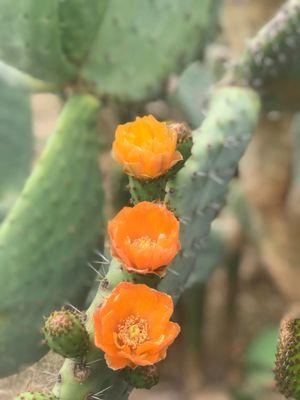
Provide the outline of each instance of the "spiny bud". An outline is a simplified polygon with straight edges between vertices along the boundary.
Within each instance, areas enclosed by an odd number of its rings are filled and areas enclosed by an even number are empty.
[[[151,366],[142,367],[138,367],[134,369],[128,368],[127,367],[124,371],[124,379],[131,385],[136,388],[143,389],[150,389],[154,386],[159,382],[159,377],[156,366],[155,365],[151,365]]]
[[[79,315],[73,312],[62,309],[61,311],[55,311],[46,319],[43,331],[48,346],[56,352],[61,355],[68,358],[80,358],[84,356],[88,349],[89,345],[89,339],[88,334]]]
[[[300,318],[295,318],[295,315],[289,315],[282,320],[280,328],[280,332],[277,352],[276,356],[275,373],[275,377],[278,389],[286,398],[300,399],[300,373],[299,375],[300,367]]]
[[[183,159],[176,164],[170,172],[170,176],[176,174],[182,167],[187,159],[190,158],[192,145],[193,143],[191,130],[186,123],[182,122],[167,121],[167,125],[169,128],[177,133],[177,143],[176,150],[181,153]]]
[[[182,122],[180,122],[168,121],[167,124],[168,127],[177,133],[177,143],[181,143],[185,141],[187,141],[191,139],[191,130],[186,123]]]
[[[57,397],[50,393],[49,394],[45,393],[37,392],[26,392],[19,394],[16,398],[15,396],[15,400],[57,400]]]

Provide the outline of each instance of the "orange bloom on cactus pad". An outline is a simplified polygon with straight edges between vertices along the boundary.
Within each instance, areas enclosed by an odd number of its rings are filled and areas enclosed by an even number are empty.
[[[152,179],[164,174],[179,161],[182,160],[182,155],[176,150],[177,142],[177,132],[167,126],[166,122],[158,122],[152,115],[141,117],[137,117],[135,121],[120,125],[117,128],[113,145],[113,155],[116,160],[122,164],[125,172],[140,179]]]
[[[108,223],[108,232],[110,240],[112,255],[121,260],[128,271],[142,274],[153,273],[162,276],[165,274],[165,268],[173,259],[180,249],[179,232],[179,223],[173,213],[167,209],[165,205],[148,202],[142,202],[132,207],[125,207]]]
[[[104,351],[106,360],[109,367],[115,370],[123,368],[128,366],[134,368],[137,366],[144,366],[151,365],[165,358],[168,346],[173,342],[180,332],[179,324],[169,321],[173,311],[173,302],[170,296],[166,294],[150,288],[143,284],[135,284],[124,282],[118,285],[101,307],[96,310],[94,317],[95,345]]]

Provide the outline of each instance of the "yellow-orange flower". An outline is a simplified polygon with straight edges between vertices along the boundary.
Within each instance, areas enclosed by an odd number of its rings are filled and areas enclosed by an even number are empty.
[[[132,207],[124,207],[108,224],[108,231],[110,242],[112,255],[120,259],[128,271],[142,274],[153,273],[162,276],[165,274],[165,268],[173,259],[180,249],[179,232],[179,223],[173,213],[167,209],[165,205],[148,202],[142,202]]]
[[[118,125],[115,136],[115,140],[113,144],[113,155],[116,160],[123,165],[124,171],[129,174],[134,176],[139,179],[152,179],[164,174],[179,161],[182,160],[182,155],[176,150],[177,140],[177,131],[169,128],[165,122],[158,122],[152,115],[141,117],[137,117],[135,121],[127,123],[122,125]]]
[[[165,358],[168,346],[173,342],[180,332],[179,324],[169,321],[174,309],[172,298],[169,295],[150,288],[143,284],[135,284],[124,282],[118,285],[113,291],[109,297],[103,304],[94,314],[95,345],[104,351],[106,360],[109,367],[115,370],[123,368],[127,366],[131,367],[152,365]]]

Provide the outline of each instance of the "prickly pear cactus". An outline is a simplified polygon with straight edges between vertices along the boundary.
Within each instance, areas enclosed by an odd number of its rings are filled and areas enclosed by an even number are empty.
[[[194,132],[194,141],[192,149],[192,154],[183,167],[169,182],[167,189],[166,204],[171,205],[176,212],[181,222],[181,241],[183,248],[171,266],[167,275],[158,286],[159,290],[166,291],[171,294],[175,302],[184,289],[189,277],[197,264],[197,260],[205,253],[204,247],[204,240],[209,231],[210,225],[222,203],[226,192],[227,183],[232,176],[254,129],[259,110],[259,101],[257,96],[251,89],[233,88],[223,88],[215,93],[212,99],[210,111],[202,126],[202,133]],[[136,282],[136,275],[129,274],[118,260],[113,258],[109,266],[108,273],[102,280],[90,307],[83,315],[90,342],[88,350],[81,359],[67,359],[60,372],[60,380],[56,384],[52,392],[61,400],[81,400],[90,396],[97,398],[104,395],[109,399],[127,399],[133,385],[137,387],[149,388],[157,382],[156,376],[153,372],[138,369],[133,373],[126,373],[114,372],[106,366],[103,354],[94,344],[94,333],[93,316],[96,311],[110,295],[113,289],[122,281],[128,281]],[[140,277],[141,282],[149,283],[148,279]]]

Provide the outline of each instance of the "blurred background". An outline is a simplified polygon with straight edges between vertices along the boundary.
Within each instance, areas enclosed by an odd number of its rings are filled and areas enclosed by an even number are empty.
[[[296,236],[300,229],[300,211],[297,193],[291,191],[293,155],[292,132],[299,124],[297,105],[284,107],[279,103],[273,104],[266,108],[255,137],[242,161],[236,177],[231,184],[227,203],[214,224],[212,236],[209,243],[203,269],[190,280],[189,287],[178,303],[175,318],[183,327],[181,336],[169,350],[168,358],[161,364],[161,377],[159,385],[149,392],[136,390],[131,396],[131,400],[279,400],[284,398],[276,391],[273,373],[279,323],[284,314],[300,300],[298,288],[300,273],[298,262],[300,255]],[[194,87],[194,106],[205,114],[206,98],[202,94],[215,78],[209,75],[202,63],[194,62],[182,75],[170,74],[160,98],[142,105],[129,108],[110,103],[103,108],[98,123],[105,135],[101,138],[103,151],[100,163],[104,174],[106,194],[106,212],[109,217],[118,206],[114,201],[115,191],[126,189],[113,183],[117,168],[111,159],[110,149],[115,128],[118,123],[133,119],[138,114],[152,113],[160,120],[187,120],[193,127],[198,122],[193,109],[186,106],[190,100],[186,85],[191,79],[190,90]],[[234,58],[240,54],[250,38],[254,36],[260,27],[273,16],[283,1],[279,0],[224,0],[219,19],[215,40],[206,47],[203,59],[217,77]],[[16,146],[18,158],[25,158],[16,168],[20,168],[20,179],[15,188],[0,194],[0,210],[2,220],[13,205],[26,178],[38,159],[54,127],[63,104],[63,98],[52,94],[35,94],[30,97],[34,142],[23,137],[24,143],[18,142]],[[29,387],[38,390],[52,386],[62,361],[61,357],[49,353],[36,364],[22,370],[19,374],[0,380],[0,400],[11,399],[14,394]],[[28,148],[33,149],[30,168],[26,169]],[[13,159],[10,171],[2,170],[0,174],[9,175],[16,163]],[[0,153],[5,152],[4,139],[0,137]],[[293,99],[293,93],[285,88],[285,93],[289,99]],[[285,213],[288,206],[291,213]]]

